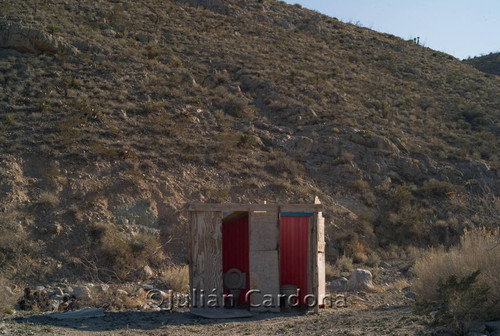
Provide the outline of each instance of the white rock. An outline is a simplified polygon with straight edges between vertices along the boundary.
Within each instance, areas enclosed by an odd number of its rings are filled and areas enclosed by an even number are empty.
[[[74,288],[74,292],[73,293],[77,299],[87,299],[91,298],[91,296],[90,289],[86,286],[79,286]]]
[[[354,270],[354,271],[349,280],[347,284],[347,289],[350,291],[366,291],[371,292],[375,290],[372,281],[372,275],[370,271],[363,269],[358,269]]]
[[[117,291],[116,289],[116,295],[119,296],[126,296],[130,294],[126,291],[122,289],[118,289]]]
[[[99,284],[93,287],[98,291],[96,292],[107,292],[109,290],[110,286],[106,284]]]

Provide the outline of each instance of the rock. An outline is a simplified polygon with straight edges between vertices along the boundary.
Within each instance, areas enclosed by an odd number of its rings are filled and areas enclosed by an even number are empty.
[[[97,292],[107,292],[109,290],[110,286],[106,284],[99,284],[93,287],[95,288]]]
[[[385,137],[383,136],[373,136],[370,140],[368,144],[369,147],[372,147],[377,149],[386,154],[396,154],[396,155],[400,153],[400,151],[396,145],[391,141]]]
[[[19,52],[28,52],[30,53],[45,52],[55,53],[60,52],[66,53],[71,55],[75,55],[79,53],[77,49],[64,41],[59,37],[57,37],[34,27],[25,27],[17,23],[2,23],[0,26],[0,48],[13,49]]]
[[[310,152],[313,144],[314,142],[313,140],[307,137],[303,136],[297,138],[295,143],[295,147],[299,152],[306,153]]]
[[[153,35],[152,37],[152,35],[141,32],[137,34],[136,35],[135,37],[137,41],[145,43],[151,42],[155,40]]]
[[[150,284],[142,284],[141,287],[145,290],[150,290],[154,289],[154,286]]]
[[[385,268],[389,268],[391,267],[391,263],[390,265],[389,263],[385,261],[381,261],[379,266]]]
[[[464,335],[468,336],[490,336],[490,334],[486,332],[478,332],[472,331],[474,332],[469,332]]]
[[[409,292],[405,294],[405,297],[413,301],[416,301],[416,296],[413,292]]]
[[[329,286],[329,290],[336,291],[346,291],[347,289],[348,278],[342,277],[332,281]]]
[[[59,296],[63,296],[64,294],[61,288],[59,287],[56,287],[52,288],[47,292],[49,296],[51,298]]]
[[[77,299],[81,300],[82,299],[90,299],[91,297],[90,289],[86,286],[79,286],[74,288],[74,292],[73,293]]]
[[[58,300],[52,299],[54,300],[50,300],[50,302],[48,308],[49,311],[57,311],[60,303],[60,301]]]
[[[364,291],[373,292],[375,289],[372,282],[372,275],[370,271],[363,269],[357,268],[353,273],[348,281],[347,286],[348,291]]]
[[[462,325],[462,326],[464,333],[474,332],[478,332],[480,333],[486,330],[486,326],[484,322],[471,321],[469,322],[464,322]]]
[[[154,273],[150,266],[147,265],[140,269],[139,274],[138,274],[140,278],[144,280],[148,280],[152,278],[154,275]]]
[[[485,325],[486,329],[490,331],[500,331],[500,321],[492,321],[490,322],[486,322]]]
[[[10,296],[14,296],[15,294],[10,286],[4,286],[4,292],[6,293]]]
[[[102,34],[107,37],[115,37],[117,32],[112,29],[104,29],[103,31],[102,29]]]
[[[116,289],[116,295],[119,296],[128,296],[129,294],[128,292],[122,289],[118,289],[117,291]]]

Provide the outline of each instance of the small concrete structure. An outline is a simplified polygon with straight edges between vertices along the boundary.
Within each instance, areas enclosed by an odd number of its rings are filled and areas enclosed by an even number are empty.
[[[325,265],[324,218],[321,212],[322,206],[317,199],[315,204],[189,204],[187,208],[190,225],[189,268],[191,295],[191,305],[195,308],[220,307],[225,306],[248,307],[252,311],[269,311],[278,312],[281,308],[298,307],[313,308],[317,311],[325,296]],[[295,295],[290,293],[290,288],[297,288]]]

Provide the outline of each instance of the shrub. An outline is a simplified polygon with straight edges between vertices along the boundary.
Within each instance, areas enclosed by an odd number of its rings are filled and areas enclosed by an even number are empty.
[[[52,207],[56,206],[59,202],[58,196],[53,193],[49,192],[42,192],[39,197],[38,202],[40,204],[47,207]]]
[[[15,296],[11,296],[13,294],[8,292],[8,283],[6,279],[1,276],[0,277],[0,315],[3,314],[12,314],[13,312],[13,306],[15,302]]]
[[[483,228],[465,232],[458,245],[446,251],[442,249],[434,249],[416,261],[414,268],[414,272],[417,278],[412,286],[417,298],[417,303],[428,303],[437,302],[443,304],[439,317],[439,322],[448,324],[464,318],[487,320],[490,314],[500,314],[500,279],[497,274],[500,267],[500,230],[489,231]],[[477,298],[488,296],[488,300],[477,302]]]
[[[160,276],[160,280],[161,280],[168,290],[172,290],[175,292],[182,292],[189,291],[189,269],[187,265],[181,266],[172,265],[165,270],[161,272]]]
[[[353,259],[344,255],[337,259],[337,260],[335,264],[335,268],[336,268],[341,272],[351,272],[353,269]]]
[[[122,281],[135,279],[143,266],[148,265],[157,268],[165,258],[161,245],[156,237],[148,234],[137,234],[131,237],[117,230],[116,226],[110,223],[92,223],[86,228],[88,240],[83,246],[84,250],[80,254],[80,262],[87,272],[89,277],[95,280],[101,281],[106,280],[115,280]]]
[[[440,181],[433,178],[429,180],[424,182],[422,187],[420,188],[420,192],[425,196],[431,196],[429,195],[440,196],[444,196],[449,193],[454,191],[458,188],[449,182],[445,181]]]
[[[438,300],[442,303],[442,307],[436,315],[434,322],[437,324],[446,325],[456,330],[460,328],[461,322],[467,321],[484,320],[488,320],[495,317],[495,306],[499,302],[489,298],[490,286],[484,282],[477,283],[478,276],[482,273],[478,270],[469,275],[462,277],[454,275],[449,276],[447,280],[440,279],[438,282],[437,295]]]
[[[335,266],[330,263],[327,262],[325,265],[325,274],[326,280],[331,280],[337,277],[337,275],[338,275],[336,271]]]
[[[381,261],[381,258],[374,252],[373,252],[369,254],[365,263],[367,265],[371,267],[378,267]]]

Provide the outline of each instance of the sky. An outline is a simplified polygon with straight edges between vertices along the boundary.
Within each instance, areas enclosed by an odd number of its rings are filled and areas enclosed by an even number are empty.
[[[460,59],[488,54],[500,51],[500,0],[284,0],[290,4],[299,4],[306,8],[312,9],[345,22],[351,22],[376,31],[392,34],[407,39],[420,38],[420,43],[430,48],[450,54]]]

